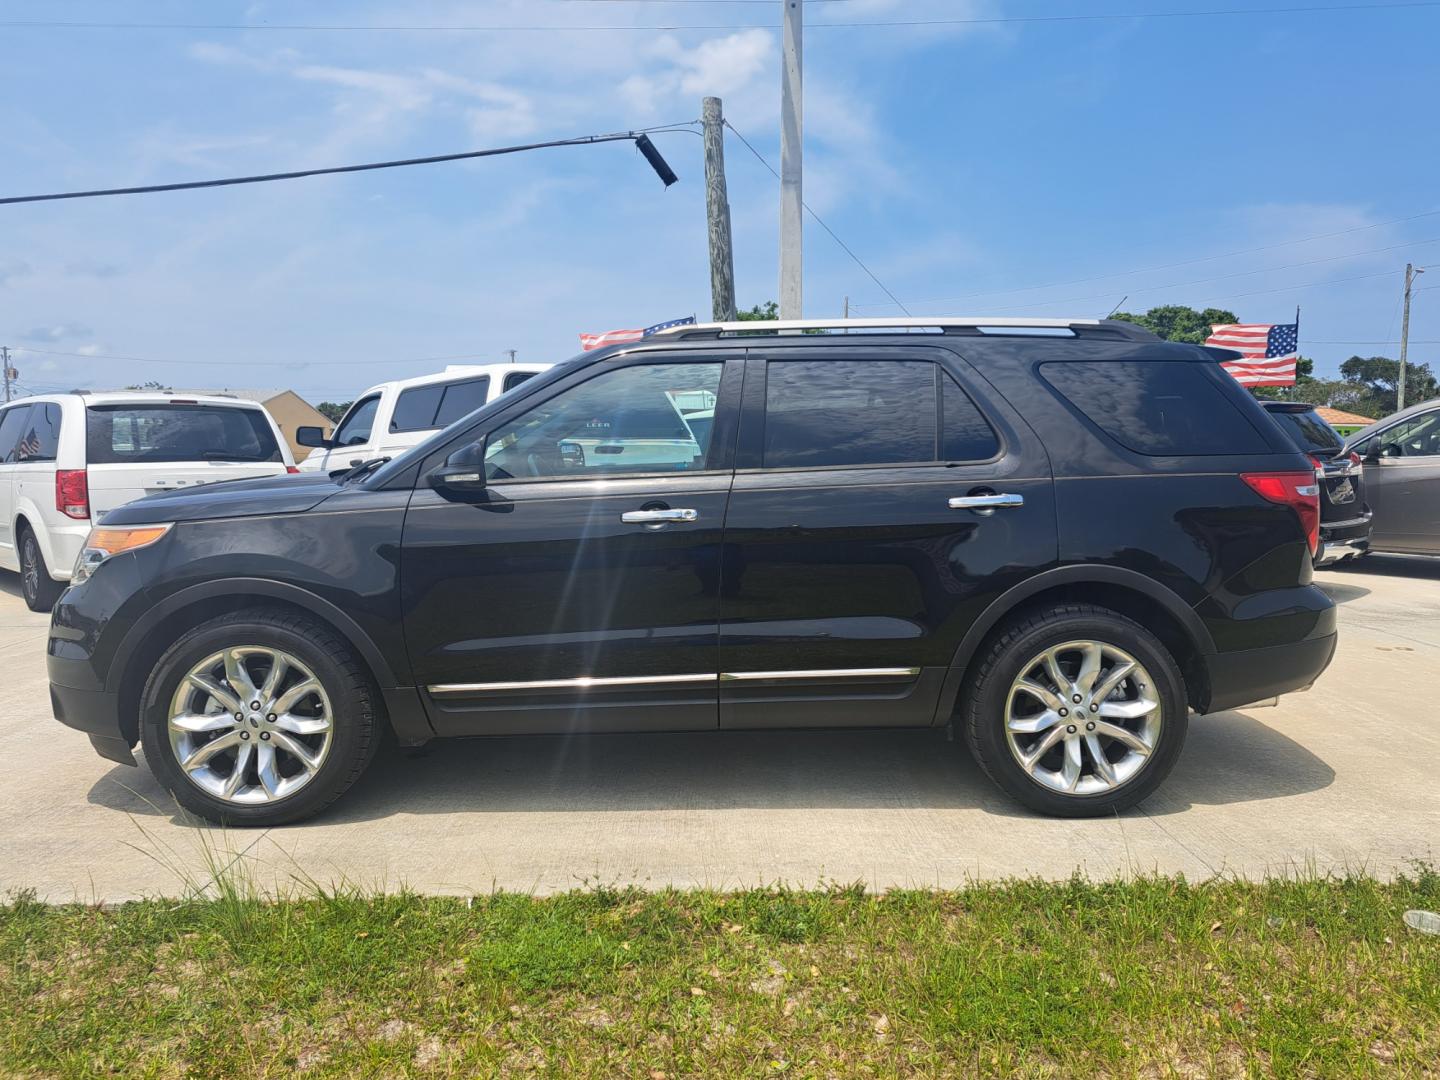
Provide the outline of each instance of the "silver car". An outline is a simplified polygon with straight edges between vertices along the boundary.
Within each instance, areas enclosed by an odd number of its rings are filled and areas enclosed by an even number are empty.
[[[1373,513],[1370,550],[1414,554],[1440,555],[1440,398],[1406,408],[1350,435],[1341,453],[1357,452],[1365,463],[1366,499]]]

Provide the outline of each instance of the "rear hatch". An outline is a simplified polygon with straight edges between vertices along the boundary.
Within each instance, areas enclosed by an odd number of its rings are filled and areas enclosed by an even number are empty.
[[[1342,439],[1319,415],[1311,405],[1300,403],[1285,403],[1281,405],[1267,405],[1266,409],[1300,448],[1316,462],[1316,477],[1320,484],[1321,520],[1325,525],[1362,518],[1368,511],[1363,498],[1363,467],[1357,455],[1342,453]]]
[[[267,415],[259,409],[241,406],[171,400],[158,402],[99,404],[87,407],[87,467],[92,516],[97,523],[114,508],[144,496],[222,481],[285,474],[286,464]]]

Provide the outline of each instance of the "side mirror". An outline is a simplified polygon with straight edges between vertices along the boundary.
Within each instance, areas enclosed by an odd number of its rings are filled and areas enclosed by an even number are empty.
[[[438,489],[475,492],[485,490],[485,444],[483,440],[457,449],[446,460],[444,464],[431,472],[428,477],[429,485]]]
[[[328,448],[331,444],[325,436],[323,427],[309,425],[296,427],[295,440],[299,445],[318,448]]]

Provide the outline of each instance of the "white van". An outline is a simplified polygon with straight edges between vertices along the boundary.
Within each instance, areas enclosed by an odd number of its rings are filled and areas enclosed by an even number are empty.
[[[218,481],[297,472],[287,444],[270,415],[260,404],[231,398],[143,392],[75,393],[29,397],[0,406],[0,568],[20,571],[22,595],[32,611],[49,610],[67,580],[91,526],[118,506],[153,493]]]
[[[316,447],[300,464],[301,471],[338,471],[372,458],[395,455],[554,365],[546,364],[451,365],[442,373],[383,383],[369,388],[353,403],[327,440],[317,427],[300,427],[295,435],[299,444]]]

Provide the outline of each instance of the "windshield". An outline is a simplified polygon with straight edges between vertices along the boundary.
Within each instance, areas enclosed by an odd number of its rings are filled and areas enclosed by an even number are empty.
[[[1291,412],[1275,410],[1271,413],[1302,450],[1328,456],[1338,452],[1341,446],[1341,440],[1336,432],[1313,410],[1302,412]]]
[[[157,403],[129,405],[98,405],[87,408],[87,457],[89,464],[157,463],[201,461],[224,461],[281,462],[281,452],[265,414],[260,409],[222,406]]]

